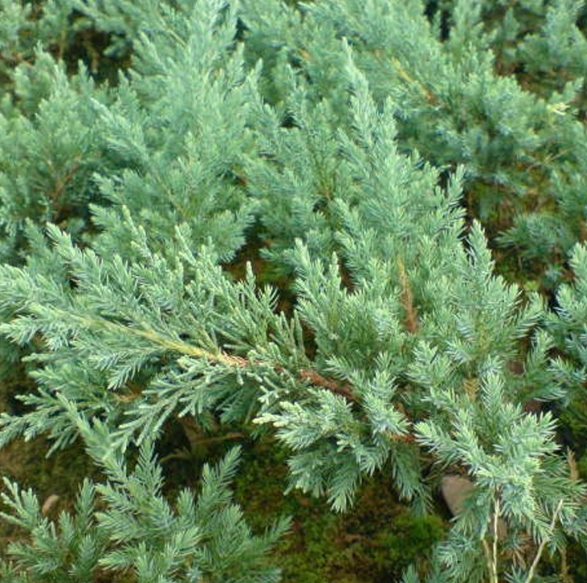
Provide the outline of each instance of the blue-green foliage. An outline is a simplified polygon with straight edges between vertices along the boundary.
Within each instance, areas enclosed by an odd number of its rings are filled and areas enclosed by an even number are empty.
[[[223,260],[230,259],[243,242],[243,230],[251,223],[251,207],[240,184],[245,159],[254,154],[256,148],[249,129],[250,101],[255,95],[255,71],[244,71],[242,49],[234,44],[236,16],[233,10],[224,10],[224,2],[192,3],[179,13],[164,4],[146,3],[140,10],[123,1],[118,8],[142,24],[141,17],[155,26],[141,28],[134,43],[133,69],[128,80],[121,80],[115,103],[96,112],[104,133],[109,153],[119,161],[124,161],[124,169],[116,175],[99,173],[97,179],[102,195],[113,205],[108,208],[94,206],[95,224],[104,230],[101,246],[131,256],[130,241],[120,220],[122,207],[126,208],[137,222],[156,236],[150,240],[165,250],[177,224],[189,228],[192,246],[212,242]]]
[[[0,255],[3,261],[16,261],[15,254],[26,247],[24,229],[27,221],[34,221],[42,224],[48,221],[56,223],[77,236],[86,229],[89,216],[88,204],[99,196],[92,174],[104,165],[103,154],[104,144],[95,122],[96,104],[106,99],[104,92],[97,89],[85,70],[72,78],[67,76],[63,65],[56,63],[47,53],[38,53],[34,71],[28,71],[23,67],[16,75],[15,91],[18,107],[7,103],[0,115],[0,204],[2,209]]]
[[[104,433],[86,426],[84,430],[90,452],[101,467],[108,481],[96,485],[86,480],[80,490],[73,513],[62,512],[56,522],[44,516],[36,496],[29,490],[23,491],[10,481],[5,481],[8,491],[3,500],[10,512],[0,516],[28,534],[30,541],[10,544],[7,554],[11,562],[3,564],[5,580],[36,583],[57,582],[86,583],[104,572],[113,579],[124,573],[132,573],[136,580],[146,583],[170,583],[207,581],[229,583],[276,582],[279,578],[279,570],[266,563],[264,556],[289,527],[287,521],[282,520],[262,536],[255,537],[244,521],[241,510],[230,501],[231,495],[229,485],[235,474],[238,460],[238,449],[234,449],[215,467],[203,466],[200,495],[195,500],[192,491],[182,490],[172,506],[164,497],[162,470],[154,458],[152,446],[147,445],[141,449],[134,470],[130,473],[121,457],[113,454]]]
[[[542,2],[518,3],[516,7],[497,7],[490,19],[491,3],[462,0],[444,4],[450,27],[447,41],[442,39],[439,17],[432,26],[424,14],[421,1],[409,2],[321,2],[302,5],[303,20],[298,22],[291,9],[272,1],[265,11],[247,6],[245,17],[252,55],[261,56],[266,51],[276,56],[269,61],[265,95],[279,107],[296,111],[287,77],[281,72],[285,61],[308,82],[308,100],[321,101],[326,94],[337,115],[344,88],[344,55],[340,45],[343,38],[352,43],[358,68],[366,75],[379,106],[391,95],[402,149],[418,152],[437,165],[464,164],[468,205],[484,223],[502,232],[498,240],[521,255],[526,267],[545,271],[543,283],[548,287],[561,278],[560,262],[581,233],[585,212],[579,201],[586,130],[577,120],[582,110],[576,106],[581,88],[581,65],[573,62],[580,58],[584,35],[575,25],[580,2],[560,2],[546,10]],[[501,74],[509,59],[537,77],[543,68],[568,71],[567,82],[539,95],[512,76]],[[496,59],[496,54],[512,45],[513,56]],[[563,43],[556,31],[562,28],[569,32]],[[532,35],[523,28],[530,17]],[[484,18],[493,23],[486,31]]]
[[[138,581],[277,581],[278,572],[264,566],[263,557],[286,526],[281,522],[265,537],[255,538],[229,499],[227,485],[236,470],[236,453],[203,474],[198,502],[185,490],[172,506],[163,494],[163,475],[153,456],[154,443],[174,417],[217,439],[234,426],[253,435],[267,432],[288,446],[290,486],[324,498],[339,512],[353,504],[363,479],[379,471],[391,475],[398,495],[420,513],[431,512],[440,475],[465,475],[473,488],[450,532],[433,553],[429,581],[531,581],[541,573],[546,546],[558,558],[569,540],[586,536],[585,488],[556,440],[555,410],[577,401],[585,378],[585,250],[579,246],[572,264],[578,282],[560,289],[556,314],[538,297],[498,276],[482,224],[550,286],[560,279],[568,251],[583,236],[586,134],[580,115],[583,34],[576,25],[581,5],[575,2],[518,2],[516,8],[467,0],[437,3],[430,21],[422,1],[328,0],[294,6],[277,2],[87,0],[62,5],[67,19],[108,35],[108,53],[129,59],[116,84],[98,86],[83,66],[73,74],[51,51],[53,35],[12,72],[0,115],[0,222],[4,264],[0,265],[0,335],[12,345],[1,352],[26,368],[36,388],[17,396],[25,410],[0,415],[0,445],[47,434],[56,450],[80,438],[107,478],[103,484],[83,485],[75,515],[62,515],[58,526],[43,516],[33,495],[10,483],[6,517],[31,533],[31,541],[12,547],[5,577],[17,581],[87,580],[99,570],[132,571]],[[14,52],[27,26],[42,26],[20,3],[3,2],[0,8],[12,19],[0,38]],[[533,85],[552,66],[570,72],[564,85],[550,77],[540,92]],[[242,251],[254,259],[241,278],[231,275]],[[527,80],[506,73],[517,62],[526,65]],[[264,284],[277,273],[284,276],[280,290]],[[133,472],[127,469],[136,446],[141,450]]]

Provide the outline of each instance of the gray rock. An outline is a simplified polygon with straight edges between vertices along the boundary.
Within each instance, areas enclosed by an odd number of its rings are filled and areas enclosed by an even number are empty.
[[[464,508],[464,502],[475,487],[469,478],[458,475],[447,475],[442,478],[441,485],[441,491],[444,499],[453,516],[456,516],[460,514]]]
[[[471,494],[475,487],[473,483],[469,478],[459,475],[445,475],[441,481],[441,491],[444,499],[453,516],[458,516],[462,513],[467,497]],[[505,521],[500,518],[497,525],[498,537],[501,540],[507,536],[507,527]],[[493,533],[493,523],[490,527],[490,533]]]

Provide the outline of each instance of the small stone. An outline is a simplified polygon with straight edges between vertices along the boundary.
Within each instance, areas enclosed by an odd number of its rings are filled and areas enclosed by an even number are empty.
[[[55,494],[51,494],[51,495],[47,497],[42,506],[41,510],[42,516],[47,516],[55,505],[59,500],[60,496]]]
[[[444,499],[453,516],[456,516],[460,514],[464,508],[464,502],[474,488],[473,483],[466,477],[458,475],[447,475],[442,478],[441,485],[441,491]]]
[[[445,475],[441,481],[441,491],[444,499],[453,516],[457,516],[461,514],[464,509],[465,501],[475,487],[472,481],[466,477],[458,475]],[[498,539],[504,539],[507,535],[507,527],[505,521],[501,518],[498,519],[497,529]],[[493,536],[493,523],[490,527],[490,532]]]

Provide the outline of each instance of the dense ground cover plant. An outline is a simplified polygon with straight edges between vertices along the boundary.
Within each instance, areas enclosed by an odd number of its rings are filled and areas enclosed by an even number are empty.
[[[170,503],[154,451],[178,420],[194,451],[206,443],[259,440],[286,450],[289,487],[323,499],[335,512],[349,512],[368,477],[389,476],[396,495],[418,520],[438,520],[440,486],[450,477],[466,478],[469,489],[446,533],[438,527],[425,561],[405,573],[405,581],[544,581],[570,577],[568,547],[580,555],[587,536],[587,494],[572,451],[563,451],[556,431],[561,421],[579,436],[585,425],[585,248],[585,129],[583,119],[581,3],[570,1],[504,3],[328,0],[305,4],[277,2],[74,0],[33,5],[11,1],[0,3],[3,99],[0,114],[0,211],[1,219],[0,309],[5,401],[13,406],[0,416],[0,446],[45,435],[54,451],[81,442],[104,479],[84,482],[74,509],[52,523],[33,494],[6,480],[3,517],[29,534],[6,549],[3,576],[12,581],[278,581],[279,573],[264,557],[288,527],[282,519],[264,535],[254,534],[229,496],[238,450],[202,470],[199,496],[185,490]],[[70,58],[82,36],[89,44],[77,69]],[[556,288],[554,309],[537,293]],[[94,58],[120,70],[104,76]],[[517,265],[502,249],[516,249]]]

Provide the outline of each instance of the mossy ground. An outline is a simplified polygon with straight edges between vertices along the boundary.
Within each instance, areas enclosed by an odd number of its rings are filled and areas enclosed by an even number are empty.
[[[242,506],[248,522],[255,531],[260,532],[282,514],[292,517],[292,528],[276,551],[274,560],[283,570],[283,583],[388,583],[399,580],[404,569],[415,560],[422,563],[433,544],[443,536],[446,524],[436,516],[415,518],[406,506],[399,503],[393,492],[392,484],[384,473],[367,481],[358,496],[354,507],[346,514],[333,513],[323,499],[314,499],[298,491],[283,494],[287,487],[287,452],[274,442],[262,441],[244,443],[240,472],[234,484],[235,499]],[[0,451],[0,473],[37,492],[41,503],[53,494],[60,496],[48,514],[53,518],[62,510],[71,510],[80,482],[89,475],[100,481],[99,474],[80,446],[74,446],[46,458],[49,443],[42,438],[29,442],[18,442]],[[169,456],[163,463],[167,479],[166,490],[172,499],[177,491],[186,486],[197,489],[197,482],[204,455],[168,455],[183,446],[180,435],[171,431],[159,450],[160,457]],[[5,558],[8,544],[21,536],[17,529],[0,520],[0,558]],[[230,445],[220,444],[204,452],[208,462],[219,457]]]
[[[362,488],[352,509],[347,514],[338,514],[331,511],[323,499],[314,499],[298,491],[283,494],[287,487],[286,452],[278,446],[261,443],[245,452],[242,464],[243,471],[236,481],[235,494],[237,501],[243,506],[251,524],[262,528],[270,523],[272,517],[282,514],[291,516],[293,520],[291,532],[278,550],[277,561],[282,568],[284,583],[388,583],[399,579],[407,566],[416,560],[423,561],[431,548],[445,533],[445,524],[438,516],[414,517],[406,506],[399,503],[393,492],[391,481],[383,472],[367,481]]]
[[[297,490],[288,491],[288,451],[269,436],[257,440],[243,439],[238,442],[242,448],[240,470],[233,485],[235,501],[242,507],[248,524],[259,533],[272,524],[278,516],[289,516],[292,520],[291,529],[274,553],[274,560],[283,571],[282,583],[389,583],[399,581],[404,570],[415,561],[423,568],[426,564],[426,558],[435,543],[443,537],[449,523],[438,516],[417,517],[397,499],[390,476],[384,471],[365,481],[351,509],[345,514],[332,512],[324,498],[314,498]],[[183,486],[197,490],[200,470],[203,464],[220,458],[236,441],[219,442],[188,451],[187,441],[178,424],[172,422],[167,425],[158,449],[168,478],[166,493],[171,499]]]
[[[51,506],[48,516],[54,518],[63,510],[71,510],[77,493],[85,477],[94,478],[98,477],[98,472],[79,444],[67,448],[46,458],[50,445],[43,437],[28,442],[18,441],[0,451],[0,478],[7,478],[17,483],[23,488],[31,488],[38,497],[42,505],[50,496],[59,496]],[[8,541],[19,535],[13,527],[0,518],[0,558],[4,558],[4,553]],[[0,493],[5,491],[4,485],[0,483]],[[0,503],[0,510],[4,509]]]

